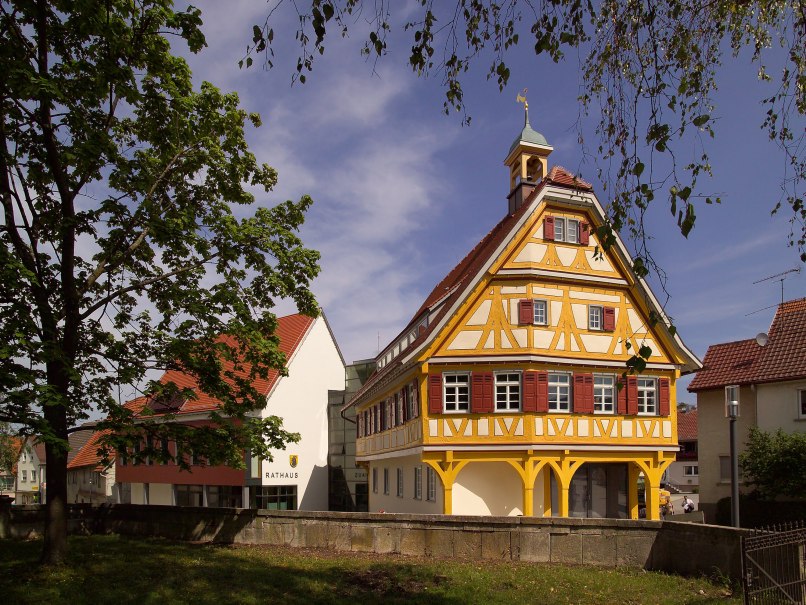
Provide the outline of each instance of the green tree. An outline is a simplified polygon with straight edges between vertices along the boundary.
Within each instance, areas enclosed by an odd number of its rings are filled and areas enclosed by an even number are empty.
[[[245,414],[265,406],[251,379],[285,367],[271,310],[277,298],[292,298],[301,312],[314,315],[318,309],[308,284],[318,272],[318,253],[305,248],[297,234],[311,199],[253,208],[253,191],[268,193],[276,183],[276,171],[258,162],[245,143],[246,125],[260,126],[259,116],[241,110],[236,93],[225,94],[207,82],[194,89],[186,61],[172,53],[171,44],[185,44],[195,53],[205,45],[198,9],[174,10],[171,0],[3,0],[0,4],[2,80],[0,84],[0,196],[3,212],[0,255],[0,420],[20,424],[45,442],[48,470],[44,563],[59,564],[66,555],[66,474],[67,436],[92,409],[106,418],[97,428],[113,430],[106,447],[117,450],[132,445],[145,430],[153,440],[173,439],[215,463],[243,464],[244,448],[270,459],[270,450],[299,437],[282,430],[281,419],[251,420]],[[139,385],[159,403],[194,394],[146,380],[165,369],[179,369],[193,375],[203,390],[224,402],[211,427],[195,429],[168,421],[133,426],[132,412],[116,399],[119,385]],[[159,458],[163,452],[147,447],[140,455]]]
[[[713,124],[719,115],[713,99],[722,67],[744,53],[751,59],[747,75],[771,82],[769,97],[762,99],[758,122],[781,148],[789,164],[780,197],[770,200],[774,213],[784,204],[791,208],[790,244],[797,246],[802,261],[806,262],[806,212],[801,188],[806,172],[802,118],[806,110],[806,5],[803,0],[644,0],[604,0],[597,2],[574,0],[456,0],[452,2],[419,1],[419,10],[406,9],[407,21],[394,20],[404,11],[390,2],[367,3],[360,0],[311,0],[302,4],[280,0],[262,23],[253,26],[252,41],[241,64],[251,66],[254,55],[263,55],[267,66],[273,67],[274,24],[285,8],[296,11],[299,24],[295,37],[300,47],[293,79],[303,83],[325,47],[326,36],[336,30],[344,36],[358,28],[365,41],[362,54],[376,61],[387,53],[398,28],[410,36],[411,46],[404,51],[415,74],[439,78],[445,91],[444,112],[457,110],[468,120],[462,81],[473,64],[490,65],[486,75],[503,91],[511,79],[509,60],[519,43],[533,47],[535,54],[559,63],[569,51],[579,59],[581,115],[598,115],[595,144],[588,148],[609,200],[609,222],[597,233],[605,248],[613,243],[613,230],[625,232],[636,242],[635,271],[641,276],[654,269],[663,284],[664,274],[652,259],[643,217],[653,199],[664,197],[681,233],[686,236],[695,225],[697,204],[720,202],[719,198],[701,191],[701,176],[711,173],[707,139],[714,136]],[[785,58],[776,75],[767,72],[765,49],[778,45]],[[550,94],[550,83],[540,94]]]
[[[764,498],[773,499],[779,496],[801,499],[806,499],[806,475],[803,471],[806,466],[806,433],[802,432],[787,433],[780,429],[773,433],[752,427],[744,451],[740,455],[740,463],[744,474],[745,484],[752,487]]]
[[[13,435],[9,424],[4,422],[0,422],[0,474],[8,473],[10,475],[16,461],[16,449],[14,445]]]

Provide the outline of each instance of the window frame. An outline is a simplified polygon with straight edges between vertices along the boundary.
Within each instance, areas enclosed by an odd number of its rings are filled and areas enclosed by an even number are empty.
[[[572,385],[571,374],[567,372],[548,372],[547,389],[548,387],[548,399],[547,408],[549,413],[571,413],[572,389]],[[559,408],[561,394],[561,390],[563,386],[567,389],[565,396],[566,400],[565,408]],[[551,379],[561,377],[565,379],[565,385]],[[555,396],[555,402],[552,401],[553,387],[555,388],[554,394]]]
[[[565,243],[575,244],[579,244],[579,219],[567,218],[565,220]]]
[[[564,217],[560,217],[554,216],[554,241],[559,242],[565,242],[566,235],[565,234],[566,220]]]
[[[547,299],[533,299],[533,325],[548,326],[549,324],[549,307]],[[538,308],[542,308],[543,321],[538,319]]]
[[[588,331],[595,331],[599,332],[604,331],[604,305],[588,305]],[[598,322],[598,326],[594,325]]]
[[[404,480],[403,469],[398,466],[396,470],[397,472],[397,492],[396,494],[398,498],[404,498]]]
[[[418,500],[422,500],[422,466],[417,464],[414,468],[414,488],[413,499]]]
[[[519,371],[495,371],[494,376],[495,400],[495,412],[520,412],[522,408],[522,396],[523,392],[522,383],[522,373]],[[499,386],[505,388],[505,407],[499,407]],[[517,389],[515,397],[516,404],[513,408],[513,386]],[[499,377],[508,377],[500,383],[499,383]]]
[[[611,415],[616,413],[617,407],[616,403],[617,397],[617,392],[615,376],[612,374],[594,373],[593,378],[593,408],[594,414],[605,415]],[[603,391],[610,389],[610,401],[609,405],[610,409],[603,409],[606,404],[604,401],[605,396]],[[597,384],[597,380],[603,380],[610,379],[610,385],[601,385]],[[597,409],[599,405],[602,409]]]
[[[436,471],[429,466],[426,467],[427,473],[426,481],[427,485],[426,496],[427,501],[436,502]]]
[[[471,376],[469,372],[442,372],[442,393],[443,413],[450,414],[460,414],[469,413],[470,409],[471,389]],[[458,390],[450,396],[456,400],[452,403],[455,409],[449,409],[449,390],[448,378],[457,379],[464,376],[465,381],[464,385],[456,381],[450,388],[455,389],[460,389],[465,385],[466,391],[464,395]],[[459,398],[463,396],[465,401],[461,402]],[[459,407],[463,402],[463,408]]]
[[[383,495],[390,495],[389,474],[389,469],[385,467],[383,469]]]
[[[658,396],[658,379],[654,377],[639,376],[636,381],[637,395],[637,414],[645,416],[657,416],[659,407]],[[652,411],[648,410],[647,396],[651,393],[652,397]],[[651,388],[646,384],[651,382]]]
[[[798,389],[797,392],[796,407],[797,405],[797,414],[796,418],[799,420],[806,420],[806,389]]]
[[[377,467],[373,467],[372,472],[372,489],[373,493],[378,493],[378,469]]]
[[[683,475],[686,477],[698,477],[698,465],[696,464],[690,465],[692,464],[688,464],[683,466]],[[689,469],[693,469],[693,472],[689,472]]]

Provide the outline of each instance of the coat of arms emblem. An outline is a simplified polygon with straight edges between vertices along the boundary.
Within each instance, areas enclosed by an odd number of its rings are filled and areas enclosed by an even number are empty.
[[[298,463],[298,455],[289,455],[289,460],[291,468],[296,468]]]

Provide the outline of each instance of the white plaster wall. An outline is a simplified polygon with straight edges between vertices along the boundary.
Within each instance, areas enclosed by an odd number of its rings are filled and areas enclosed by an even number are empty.
[[[426,514],[443,514],[443,490],[440,478],[436,475],[436,501],[427,501],[427,470],[429,466],[421,461],[417,455],[407,457],[393,458],[371,462],[369,474],[369,512],[378,512],[382,510],[386,512]],[[422,490],[420,499],[415,499],[414,476],[414,469],[418,465],[422,470]],[[403,473],[404,488],[402,497],[397,496],[397,468],[402,469]],[[389,495],[383,493],[383,468],[389,469]],[[372,477],[372,468],[378,468],[378,485],[377,492],[373,492]]]
[[[173,505],[173,484],[150,483],[149,486],[149,504],[154,505]]]
[[[131,483],[131,504],[145,504],[144,495],[144,484],[140,483]]]
[[[302,510],[328,510],[328,496],[327,449],[328,445],[328,390],[343,390],[345,382],[345,366],[323,318],[319,317],[315,321],[296,353],[289,361],[289,375],[280,378],[262,413],[263,417],[275,415],[283,419],[283,428],[291,432],[300,432],[301,438],[299,443],[289,444],[285,450],[273,452],[274,458],[272,462],[262,461],[262,485],[297,485],[298,507]],[[289,455],[298,455],[298,465],[292,469]]]
[[[688,461],[676,461],[671,464],[667,471],[668,480],[680,486],[684,490],[693,488],[699,486],[699,475],[692,476],[684,474],[684,467],[692,465],[697,466],[699,465],[698,460],[690,460]]]
[[[765,431],[775,431],[780,428],[787,432],[806,432],[806,419],[798,419],[798,390],[806,390],[806,381],[793,381],[784,383],[762,384],[757,386],[758,417],[758,427]]]
[[[471,462],[460,471],[453,486],[453,515],[478,515],[515,516],[523,514],[522,482],[514,469],[509,464],[502,462]]]

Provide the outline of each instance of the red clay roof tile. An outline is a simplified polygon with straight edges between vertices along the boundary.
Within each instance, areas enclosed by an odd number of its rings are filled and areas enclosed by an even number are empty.
[[[705,357],[703,370],[699,371],[687,389],[692,392],[723,387],[734,384],[738,385],[799,379],[806,377],[806,298],[784,302],[778,307],[769,330],[767,344],[762,347],[753,339],[710,346]]]
[[[687,441],[697,440],[698,430],[698,410],[694,408],[681,413],[679,409],[677,413],[678,431],[678,441],[689,440]]]

